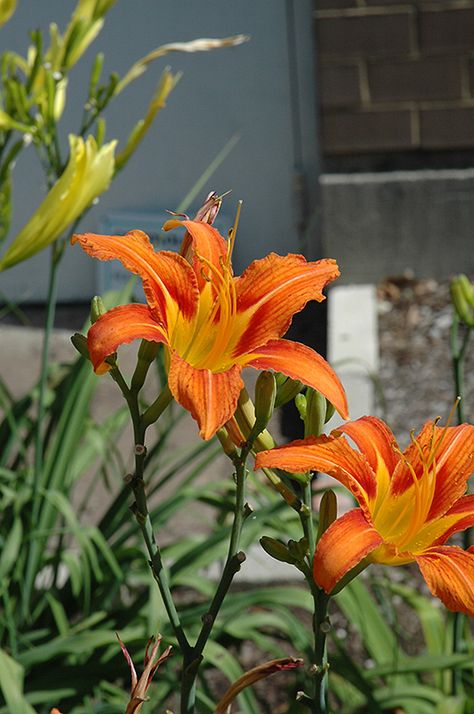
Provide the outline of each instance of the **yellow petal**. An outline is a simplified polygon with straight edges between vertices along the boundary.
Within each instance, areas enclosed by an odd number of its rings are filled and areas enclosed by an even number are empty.
[[[0,26],[4,25],[10,18],[14,12],[16,8],[16,0],[0,0]]]
[[[70,157],[65,170],[31,218],[11,244],[0,262],[0,270],[4,270],[34,255],[52,243],[76,220],[95,198],[108,189],[114,170],[114,157],[115,141],[106,144],[99,149],[92,135],[85,141],[80,137],[69,135]]]

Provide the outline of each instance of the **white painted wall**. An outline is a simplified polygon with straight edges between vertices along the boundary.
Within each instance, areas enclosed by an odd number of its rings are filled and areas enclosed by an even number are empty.
[[[62,121],[64,144],[68,133],[78,129],[88,73],[94,54],[101,49],[106,55],[105,70],[123,73],[138,58],[162,43],[243,33],[251,35],[251,41],[245,45],[208,54],[173,55],[154,66],[113,104],[108,114],[108,139],[117,136],[123,141],[134,123],[142,116],[164,65],[169,63],[174,70],[184,70],[184,76],[170,98],[167,108],[160,116],[134,158],[82,224],[81,229],[95,232],[107,211],[174,209],[222,146],[237,131],[242,138],[208,186],[222,192],[233,189],[224,210],[233,216],[236,199],[243,198],[244,206],[236,250],[237,271],[271,249],[281,253],[299,249],[299,236],[295,227],[294,162],[300,164],[308,180],[311,210],[316,209],[318,166],[311,0],[119,0],[109,15],[103,32],[76,68],[69,89],[69,104]],[[26,52],[28,28],[46,27],[53,18],[63,29],[75,4],[72,0],[20,0],[15,16],[0,34],[1,47]],[[15,301],[39,301],[45,298],[48,266],[48,251],[0,275],[0,289]],[[44,181],[31,146],[21,157],[15,170],[14,220],[11,236],[27,221],[44,192]],[[64,301],[87,299],[95,292],[95,263],[75,248],[68,248],[60,278],[60,298]],[[295,20],[298,100],[292,93],[287,18],[290,10]],[[294,141],[295,120],[299,123],[302,153]],[[317,253],[317,234],[312,230],[309,253]]]

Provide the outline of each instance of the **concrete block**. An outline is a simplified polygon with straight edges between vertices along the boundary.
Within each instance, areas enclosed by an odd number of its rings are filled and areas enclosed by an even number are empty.
[[[325,175],[321,177],[321,193],[323,212],[323,254],[337,259],[341,270],[340,283],[375,283],[389,276],[400,275],[408,269],[414,272],[417,277],[443,279],[456,272],[472,272],[474,268],[474,251],[472,247],[472,226],[474,222],[474,169],[448,170],[401,171],[386,173],[373,173]]]

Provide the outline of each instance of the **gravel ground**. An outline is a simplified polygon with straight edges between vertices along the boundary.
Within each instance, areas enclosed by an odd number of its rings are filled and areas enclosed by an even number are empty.
[[[386,280],[378,286],[378,304],[380,355],[379,383],[381,395],[381,411],[403,447],[407,444],[410,430],[414,428],[417,434],[424,422],[440,415],[444,424],[455,398],[450,349],[450,330],[452,319],[452,310],[449,293],[449,283],[432,280],[415,280],[407,276]],[[466,421],[474,422],[474,335],[472,335],[466,354],[464,395],[463,402]]]

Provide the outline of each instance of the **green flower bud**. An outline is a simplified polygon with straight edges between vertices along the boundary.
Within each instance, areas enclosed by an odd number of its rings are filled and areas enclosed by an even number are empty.
[[[99,296],[95,296],[91,301],[90,320],[93,325],[101,316],[105,314],[106,310],[102,298]]]
[[[304,537],[297,541],[290,539],[288,542],[288,549],[291,556],[298,562],[302,563],[308,555],[308,539]]]
[[[260,543],[265,552],[275,559],[281,562],[285,562],[293,565],[297,562],[294,557],[290,554],[288,547],[280,541],[274,538],[264,536],[260,538]]]
[[[131,387],[132,391],[138,392],[144,384],[147,373],[150,366],[157,356],[159,347],[159,343],[142,339],[138,352],[137,363],[131,382]]]
[[[264,430],[270,420],[273,413],[276,395],[276,381],[273,373],[269,371],[263,371],[258,376],[255,388],[255,412],[256,424]]]
[[[277,375],[277,394],[275,402],[275,409],[293,400],[301,390],[303,386],[302,382],[286,377],[280,373]]]
[[[76,333],[71,336],[71,341],[73,345],[79,354],[90,361],[90,356],[87,342],[87,338],[83,335],[79,333]]]
[[[474,327],[474,286],[469,280],[466,275],[462,274],[452,279],[450,287],[452,303],[459,319],[470,327]]]
[[[326,423],[331,419],[335,412],[335,408],[333,404],[328,400],[326,398],[326,408],[325,423]]]
[[[337,501],[335,493],[329,489],[323,494],[320,505],[319,514],[319,521],[317,537],[318,542],[323,534],[336,519],[337,517]]]
[[[319,392],[311,388],[308,388],[306,394],[306,407],[305,430],[305,436],[320,436],[323,430],[325,422],[327,409],[327,402],[325,397]]]
[[[307,403],[305,394],[300,393],[296,395],[294,401],[295,405],[299,413],[301,420],[305,421],[306,417]]]

